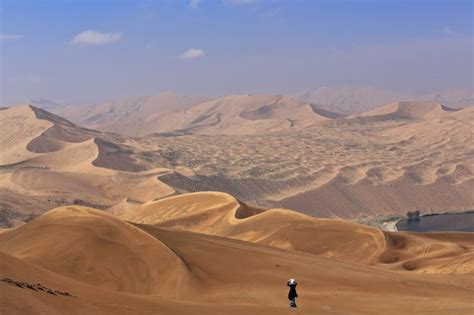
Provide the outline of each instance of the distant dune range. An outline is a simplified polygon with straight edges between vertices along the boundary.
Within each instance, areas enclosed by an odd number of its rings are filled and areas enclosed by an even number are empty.
[[[305,127],[309,121],[317,119],[318,115],[328,118],[333,118],[370,111],[383,105],[400,101],[435,101],[452,108],[461,108],[474,105],[474,91],[470,88],[447,89],[428,93],[404,93],[380,89],[369,86],[334,86],[323,87],[286,96],[268,95],[232,95],[213,99],[200,96],[184,96],[169,92],[164,92],[154,96],[132,97],[102,103],[79,106],[65,106],[43,99],[31,100],[30,104],[43,108],[82,126],[103,131],[115,132],[131,136],[141,136],[149,134],[173,132],[189,134],[252,134],[285,129],[296,126]],[[317,115],[310,113],[309,106]]]
[[[43,109],[26,105],[0,110],[1,132],[0,139],[0,217],[2,226],[10,226],[26,221],[55,206],[74,204],[96,207],[118,214],[130,212],[145,202],[179,193],[208,190],[226,192],[247,203],[263,207],[285,207],[316,216],[354,218],[402,213],[415,209],[426,212],[474,209],[474,107],[455,110],[435,102],[396,102],[362,114],[342,117],[289,97],[265,95],[239,95],[205,102],[188,109],[156,117],[163,122],[155,126],[163,132],[137,138],[82,128]]]
[[[142,136],[155,133],[172,134],[254,134],[279,130],[303,128],[317,121],[342,116],[318,108],[307,102],[285,96],[267,95],[235,95],[227,96],[213,100],[207,100],[203,97],[181,96],[170,93],[164,93],[154,97],[127,100],[87,106],[69,106],[65,107],[57,106],[51,109],[56,113],[86,127],[133,136]]]
[[[210,100],[210,98],[201,96],[182,96],[169,92],[165,92],[155,96],[137,97],[132,97],[119,100],[96,104],[79,106],[64,106],[58,105],[50,106],[46,106],[46,109],[81,125],[89,128],[135,136],[150,133],[147,129],[154,125],[157,117],[169,112],[194,106],[206,101]],[[45,102],[39,101],[39,105]]]
[[[287,210],[275,209],[263,211],[241,204],[230,195],[214,192],[204,192],[171,197],[147,203],[124,217],[129,223],[102,211],[80,206],[68,206],[57,208],[22,226],[0,232],[0,302],[5,313],[94,314],[99,313],[131,314],[288,314],[286,279],[294,276],[299,282],[299,312],[308,313],[356,314],[397,314],[415,312],[419,314],[469,314],[472,310],[474,238],[469,233],[437,233],[433,234],[383,233],[374,229],[342,221],[313,218]],[[34,289],[41,286],[69,294],[65,296]],[[22,287],[10,282],[27,283]]]
[[[316,104],[320,107],[330,111],[334,111],[347,114],[362,113],[373,109],[385,104],[401,101],[413,100],[414,101],[435,101],[453,108],[460,108],[474,105],[474,92],[472,88],[460,88],[446,89],[428,93],[417,93],[399,92],[381,89],[369,86],[328,86],[318,88],[314,90],[303,91],[292,95],[295,97]]]

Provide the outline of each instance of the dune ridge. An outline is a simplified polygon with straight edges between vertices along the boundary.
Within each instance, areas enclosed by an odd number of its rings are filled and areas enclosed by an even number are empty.
[[[267,133],[279,130],[296,129],[304,128],[317,122],[327,120],[332,113],[328,113],[324,116],[317,113],[309,103],[304,102],[284,96],[264,95],[252,95],[233,95],[206,102],[190,108],[162,115],[152,125],[155,129],[152,133],[197,134],[213,135],[217,134],[238,135]]]
[[[423,260],[415,262],[433,273],[418,273],[409,268],[388,270],[379,264],[367,266],[366,258],[377,248],[366,245],[382,238],[372,238],[373,229],[345,222],[310,218],[304,215],[281,209],[258,212],[246,211],[247,216],[235,218],[240,205],[232,196],[216,192],[206,192],[169,198],[144,205],[142,220],[155,222],[162,211],[166,223],[175,218],[182,221],[196,213],[225,213],[230,220],[220,223],[241,237],[231,238],[173,229],[156,224],[128,223],[106,213],[86,207],[70,206],[53,209],[30,223],[0,233],[0,274],[11,279],[53,288],[70,293],[68,297],[50,295],[0,282],[0,301],[5,312],[31,311],[78,314],[82,312],[127,314],[131,312],[146,314],[156,313],[159,308],[161,314],[236,314],[240,313],[287,314],[285,281],[290,275],[300,280],[300,311],[313,313],[329,311],[336,314],[365,314],[410,312],[415,306],[420,314],[429,314],[440,308],[449,314],[468,314],[472,309],[472,259],[456,252],[439,264],[433,254],[441,244],[460,244],[472,253],[473,240],[460,233],[439,233],[414,237],[408,233],[387,234],[392,239],[388,244],[405,256],[413,255]],[[313,249],[289,248],[266,242],[281,238],[286,233],[285,238]],[[443,270],[466,272],[464,278],[443,275]],[[426,246],[429,239],[432,244],[421,253],[408,243],[420,242],[419,246]],[[308,235],[315,234],[326,239],[308,244]],[[453,270],[454,259],[465,263],[465,269]],[[190,205],[183,215],[175,206]],[[316,250],[331,251],[332,255],[323,255]],[[321,246],[329,240],[329,248]],[[280,224],[282,229],[273,229]]]
[[[397,102],[383,106],[361,114],[352,116],[353,117],[369,117],[373,119],[385,120],[388,119],[430,119],[439,118],[445,114],[450,112],[454,112],[458,110],[443,105],[435,101],[415,102],[408,102]]]
[[[381,231],[377,229],[340,220],[318,219],[285,209],[271,209],[263,211],[245,211],[246,215],[238,215],[239,211],[245,206],[232,196],[218,192],[200,192],[170,197],[148,203],[121,217],[131,222],[208,234],[247,241],[288,250],[293,250],[332,258],[343,261],[354,262],[370,265],[378,265],[395,270],[415,270],[421,272],[472,273],[474,266],[468,261],[474,257],[474,235],[462,232],[456,242],[436,241],[443,238],[441,233],[435,238],[407,233],[401,234]],[[419,252],[423,252],[420,258]]]
[[[77,202],[121,212],[131,206],[127,200],[145,201],[175,193],[174,189],[157,180],[158,175],[169,171],[151,163],[142,163],[133,156],[134,152],[126,142],[126,138],[82,128],[60,117],[30,105],[24,105],[3,110],[0,115],[6,133],[2,134],[2,153],[0,171],[0,193],[12,196],[19,194],[24,197],[9,201],[10,197],[1,198],[0,207],[9,209],[2,221],[9,225],[16,224],[16,219],[23,220],[30,215],[37,215],[52,206]],[[35,205],[28,202],[24,196],[42,200]]]

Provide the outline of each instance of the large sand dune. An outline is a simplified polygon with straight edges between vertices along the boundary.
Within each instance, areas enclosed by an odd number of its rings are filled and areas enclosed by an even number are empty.
[[[429,314],[436,312],[444,314],[469,314],[472,310],[472,269],[456,270],[451,265],[441,266],[436,262],[437,258],[400,245],[400,239],[390,242],[396,249],[421,258],[424,267],[437,266],[430,271],[439,273],[415,273],[402,269],[394,271],[378,265],[368,266],[360,258],[364,256],[372,257],[379,245],[376,238],[352,237],[372,230],[352,224],[328,220],[318,220],[284,210],[270,211],[227,222],[228,226],[237,225],[243,234],[251,235],[265,229],[271,236],[274,217],[272,211],[293,222],[287,227],[286,239],[300,243],[307,242],[309,233],[333,239],[324,249],[319,243],[313,243],[313,252],[296,248],[291,250],[262,245],[256,240],[250,242],[216,236],[164,228],[148,224],[131,224],[94,209],[76,206],[70,206],[52,210],[26,225],[0,233],[0,293],[2,309],[5,313],[36,312],[80,314],[86,313],[145,314],[284,314],[288,312],[285,281],[292,276],[299,280],[299,307],[297,312],[303,314],[325,313],[340,314],[394,314],[406,313]],[[188,214],[219,211],[216,208],[239,204],[229,196],[217,192],[185,196],[193,206],[188,209]],[[437,234],[425,237],[416,237],[416,241],[426,246],[442,243],[466,247],[465,252],[472,252],[473,240],[454,233],[449,235]],[[344,253],[349,245],[357,247],[358,256],[337,259],[339,253]],[[171,198],[162,203],[169,208],[162,208],[168,217],[179,215],[171,207]],[[317,252],[318,247],[326,251],[330,246],[335,257],[329,258]],[[440,274],[445,271],[464,272],[462,277]],[[462,260],[462,254],[453,254],[450,261]],[[401,232],[395,236],[405,238],[415,237]],[[258,216],[269,216],[257,224]],[[37,289],[40,287],[51,289],[53,293]],[[472,260],[467,260],[464,265],[472,267]],[[346,247],[337,246],[338,241],[346,243]],[[276,231],[275,239],[282,235],[280,231]],[[310,232],[313,223],[318,230]],[[246,226],[243,221],[255,220]],[[147,207],[154,207],[160,204],[151,203]],[[175,200],[179,206],[184,200]]]
[[[53,125],[51,122],[44,120],[37,120],[35,114],[26,106],[12,109],[9,108],[0,110],[0,124],[2,127],[2,136],[0,141],[1,147],[0,164],[5,165],[21,162],[36,155],[35,153],[27,149],[28,143],[41,135],[41,133]]]
[[[127,144],[129,140],[116,135],[103,133],[81,128],[60,117],[38,108],[26,105],[2,110],[0,116],[2,123],[2,134],[0,138],[2,149],[0,157],[0,187],[2,214],[2,225],[12,225],[25,220],[57,205],[73,203],[86,204],[120,210],[127,209],[130,200],[143,202],[175,193],[172,188],[157,180],[157,176],[170,171],[158,167],[156,163],[147,161],[144,156],[135,156],[135,151]]]
[[[355,115],[354,117],[370,117],[375,120],[404,119],[411,119],[426,120],[440,118],[448,112],[453,112],[457,110],[445,106],[435,101],[427,101],[425,102],[397,102],[383,106],[367,112],[365,112],[359,115]]]
[[[285,96],[263,95],[232,95],[200,104],[191,108],[160,116],[153,124],[156,128],[154,132],[185,134],[260,134],[280,130],[303,128],[329,118],[318,113],[306,102],[299,101]]]
[[[199,192],[171,197],[147,203],[122,217],[132,222],[233,238],[288,250],[294,250],[334,258],[338,260],[381,266],[385,268],[400,270],[404,269],[429,272],[474,272],[474,267],[470,262],[474,257],[474,233],[460,233],[458,238],[447,233],[447,241],[443,241],[443,233],[434,237],[430,234],[424,235],[383,232],[377,229],[338,220],[317,219],[288,210],[280,209],[261,210],[251,209],[246,205],[240,203],[230,195],[216,192]],[[423,264],[426,259],[429,264]]]

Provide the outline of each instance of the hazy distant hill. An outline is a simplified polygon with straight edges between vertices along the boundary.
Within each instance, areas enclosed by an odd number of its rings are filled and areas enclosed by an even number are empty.
[[[132,97],[119,100],[96,104],[77,106],[70,106],[50,108],[53,112],[66,118],[82,126],[105,131],[116,132],[129,135],[138,135],[143,133],[143,128],[147,128],[149,125],[148,121],[152,120],[163,113],[190,107],[209,100],[209,97],[201,96],[184,96],[169,92],[165,92],[154,96]]]
[[[364,112],[386,104],[398,101],[437,101],[449,107],[458,108],[474,105],[474,91],[471,89],[448,89],[426,94],[413,94],[380,89],[368,86],[336,86],[332,87],[322,87],[314,90],[297,93],[294,96],[306,101],[316,104],[322,108],[329,110],[348,114]]]
[[[415,99],[419,100],[424,101],[434,100],[442,104],[450,107],[457,108],[465,107],[474,105],[474,89],[447,89],[419,96]]]

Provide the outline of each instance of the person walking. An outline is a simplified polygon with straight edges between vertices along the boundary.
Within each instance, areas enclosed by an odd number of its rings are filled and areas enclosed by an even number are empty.
[[[290,307],[295,308],[297,307],[296,303],[296,299],[298,296],[296,290],[297,283],[295,279],[294,280],[293,278],[288,280],[287,284],[290,288],[288,295],[288,299],[290,300]]]

